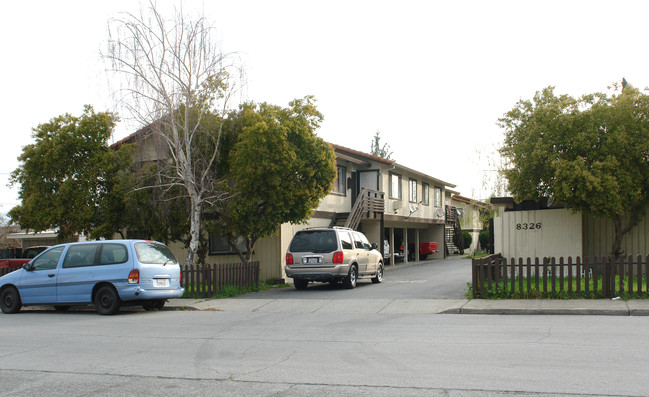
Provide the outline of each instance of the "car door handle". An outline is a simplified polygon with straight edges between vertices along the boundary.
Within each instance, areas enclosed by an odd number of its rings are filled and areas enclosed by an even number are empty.
[[[48,277],[52,278],[55,277],[55,274],[48,274]]]

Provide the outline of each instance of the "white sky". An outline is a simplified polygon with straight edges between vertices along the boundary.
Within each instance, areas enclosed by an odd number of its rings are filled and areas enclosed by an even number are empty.
[[[649,2],[639,1],[330,1],[184,1],[184,9],[192,13],[203,12],[219,31],[225,50],[239,52],[247,71],[246,99],[286,106],[291,99],[313,94],[325,119],[318,133],[324,140],[369,153],[371,140],[377,130],[390,145],[396,162],[454,184],[462,194],[480,199],[488,197],[491,189],[482,185],[485,178],[495,176],[485,158],[499,143],[503,134],[495,122],[520,99],[530,99],[536,91],[553,84],[558,92],[576,95],[605,90],[609,84],[624,77],[639,89],[649,86],[649,54],[647,50]],[[1,1],[0,5],[0,63],[2,139],[0,146],[0,214],[18,204],[17,189],[7,187],[8,174],[16,168],[22,147],[31,142],[31,128],[65,112],[80,116],[84,104],[92,104],[96,111],[116,110],[99,53],[105,46],[108,20],[123,11],[135,12],[140,5],[135,1]],[[133,131],[122,124],[116,131],[115,141]],[[163,8],[171,5],[171,1],[158,1]]]

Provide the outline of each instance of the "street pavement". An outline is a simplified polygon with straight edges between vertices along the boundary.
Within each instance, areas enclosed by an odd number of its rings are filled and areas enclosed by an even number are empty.
[[[270,290],[227,299],[172,299],[165,305],[165,310],[190,310],[236,312],[295,313],[361,313],[365,314],[380,313],[403,314],[479,314],[502,315],[594,315],[617,316],[649,316],[649,300],[594,299],[554,300],[549,299],[503,300],[465,299],[466,284],[470,281],[470,260],[456,257],[446,259],[418,262],[386,267],[385,281],[380,284],[372,284],[363,279],[354,290],[331,287],[327,284],[309,284],[308,290],[297,290],[292,287]]]

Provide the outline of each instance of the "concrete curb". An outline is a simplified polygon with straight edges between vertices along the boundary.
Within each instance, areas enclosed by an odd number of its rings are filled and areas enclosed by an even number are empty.
[[[649,316],[649,300],[632,300],[627,302],[620,300],[488,300],[476,299],[472,300],[460,299],[381,299],[365,300],[343,299],[253,299],[239,298],[235,299],[171,299],[165,307],[166,310],[280,313],[347,313],[386,314],[469,314],[492,315],[589,315],[612,316]]]

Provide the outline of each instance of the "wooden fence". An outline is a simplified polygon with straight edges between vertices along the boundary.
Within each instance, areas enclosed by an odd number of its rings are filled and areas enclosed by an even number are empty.
[[[553,258],[517,260],[512,258],[508,261],[499,254],[472,260],[472,286],[474,298],[487,297],[495,293],[499,296],[515,295],[522,296],[559,296],[563,293],[580,296],[601,296],[609,298],[623,294],[647,294],[647,273],[649,257],[620,257],[616,259],[612,257],[583,258],[577,257],[573,260],[570,256],[566,260],[562,257],[557,260]]]
[[[259,273],[260,265],[258,261],[254,261],[244,265],[241,263],[221,264],[217,264],[202,266],[185,266],[181,267],[181,272],[182,284],[187,293],[191,293],[195,296],[208,297],[215,295],[226,285],[242,288],[256,286],[259,281]],[[13,268],[0,268],[0,276],[5,275],[22,267],[15,267]]]
[[[259,273],[260,265],[258,261],[254,261],[245,265],[241,263],[220,264],[216,264],[201,266],[184,266],[181,268],[182,284],[185,289],[186,293],[191,293],[196,296],[208,297],[213,296],[221,290],[226,285],[242,288],[256,286],[259,281]]]

